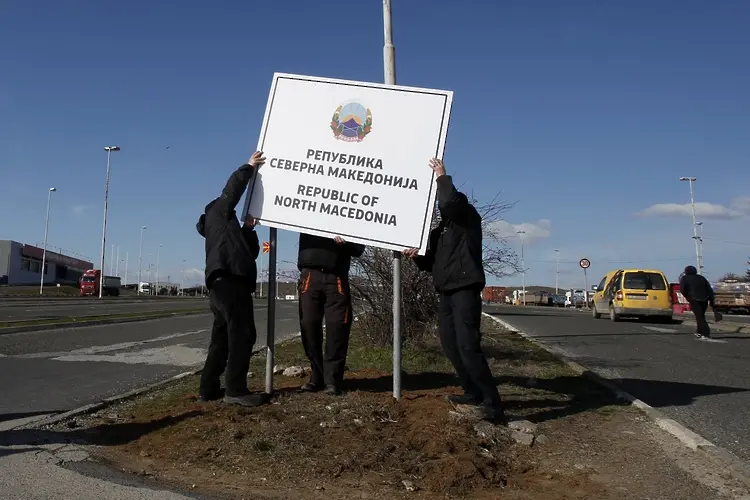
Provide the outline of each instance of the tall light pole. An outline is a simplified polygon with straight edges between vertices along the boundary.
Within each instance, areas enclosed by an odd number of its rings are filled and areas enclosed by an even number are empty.
[[[700,251],[699,252],[699,267],[698,272],[703,275],[704,261],[704,252],[703,245],[704,241],[702,237],[704,224],[701,220],[695,223],[700,229],[700,233],[698,237],[699,247]]]
[[[114,152],[120,151],[119,146],[107,146],[103,149],[107,152],[107,163],[105,189],[103,225],[101,247],[100,270],[99,298],[101,299],[103,295],[104,267],[105,260],[106,240],[107,213],[108,203],[108,193],[110,177],[110,167],[111,153]]]
[[[129,260],[129,253],[130,252],[126,251],[125,268],[124,282],[123,285],[127,285],[128,268]]]
[[[116,263],[115,276],[120,276],[119,274],[120,254],[120,248],[118,244],[117,248],[116,257]]]
[[[523,305],[526,306],[525,273],[524,247],[524,236],[527,232],[524,230],[518,230],[517,233],[519,235],[521,243],[521,256],[522,278],[522,287],[523,301]]]
[[[559,253],[559,249],[555,249],[554,251],[556,254],[556,277],[555,292],[556,296],[558,294],[559,282]]]
[[[141,280],[142,258],[142,254],[143,238],[144,232],[147,228],[147,226],[142,226],[141,230],[140,239],[139,253],[138,266],[138,272],[137,291],[137,295],[140,295],[141,285]]]
[[[402,342],[401,321],[401,256],[400,252],[393,252],[393,259],[393,384],[393,396],[397,399],[401,399],[401,373],[402,359],[401,346]],[[384,48],[383,47],[384,81],[385,85],[396,85],[395,47],[393,42],[391,0],[383,0]]]
[[[53,187],[48,189],[48,199],[45,222],[44,240],[43,249],[43,256],[41,268],[40,291],[40,295],[44,294],[43,293],[44,279],[45,275],[46,253],[47,246],[48,228],[49,217],[51,200],[51,194],[57,190]]]
[[[696,181],[696,177],[680,177],[679,180],[689,182],[690,194],[690,199],[692,214],[693,234],[693,238],[695,242],[696,253],[696,257],[698,269],[698,273],[701,274],[701,258],[699,245],[697,231],[697,224],[695,208],[694,197],[693,183]]]
[[[184,267],[186,260],[184,259],[180,262],[182,262],[181,277],[181,288],[180,295],[183,296],[184,296]]]
[[[157,251],[156,272],[156,293],[155,295],[159,296],[159,273],[160,255],[160,251],[163,245],[159,243]]]

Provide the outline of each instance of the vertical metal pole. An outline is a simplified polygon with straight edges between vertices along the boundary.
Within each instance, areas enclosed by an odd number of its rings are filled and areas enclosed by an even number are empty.
[[[137,294],[140,295],[141,283],[142,256],[143,236],[144,229],[142,226],[141,230],[140,241],[139,251],[138,268]]]
[[[124,285],[127,285],[128,268],[129,260],[129,253],[130,252],[126,251],[125,274],[124,277]]]
[[[261,249],[260,260],[260,298],[264,297],[263,296],[263,253]]]
[[[116,254],[116,264],[115,275],[118,276],[119,276],[120,253],[120,249],[118,244]]]
[[[275,356],[275,322],[276,290],[277,258],[277,228],[270,228],[269,241],[268,285],[268,302],[266,348],[266,366],[265,391],[268,395],[273,393],[273,372]]]
[[[184,293],[184,265],[186,261],[183,258],[182,263],[182,267],[181,274],[182,272],[181,280],[181,284],[180,295],[182,296],[186,295]]]
[[[101,299],[103,295],[103,290],[105,255],[107,215],[108,201],[108,193],[110,177],[110,168],[111,150],[107,150],[107,159],[106,180],[105,187],[104,210],[104,216],[102,234],[101,247],[100,270],[99,298]]]
[[[700,250],[699,255],[699,259],[700,266],[698,270],[700,274],[703,274],[704,262],[704,242],[702,234],[703,234],[703,222],[698,222],[698,226],[700,227],[700,233],[698,238]]]
[[[584,273],[584,285],[585,283],[584,292],[584,299],[586,303],[586,307],[588,310],[589,306],[588,295],[589,293],[587,277],[587,269],[585,268],[583,269]]]
[[[695,208],[694,199],[693,183],[696,178],[689,178],[690,194],[690,198],[692,214],[693,234],[693,238],[695,242],[696,252],[696,256],[698,269],[698,273],[701,274],[701,257],[699,247],[698,237],[697,232],[697,224]]]
[[[110,266],[110,275],[114,275],[114,263],[115,251],[115,247],[113,243],[111,246]]]
[[[555,250],[556,254],[556,279],[555,292],[556,296],[558,294],[559,284],[559,250]]]
[[[44,279],[45,275],[44,271],[46,262],[46,255],[48,232],[48,227],[50,208],[52,189],[48,189],[48,199],[46,215],[45,224],[44,240],[43,249],[43,256],[41,268],[40,291],[40,295],[44,294],[43,293]]]
[[[522,287],[523,301],[523,305],[526,306],[526,301],[525,278],[525,270],[524,247],[524,240],[525,230],[518,230],[517,233],[520,237],[521,241],[521,255],[522,277]]]
[[[393,396],[397,399],[401,398],[402,335],[401,326],[402,313],[401,304],[401,256],[400,252],[393,252]],[[384,61],[384,83],[388,85],[396,85],[395,47],[393,43],[391,0],[383,0],[384,38],[384,47],[383,51]]]
[[[160,277],[159,276],[160,254],[160,250],[162,246],[160,243],[158,246],[157,252],[156,273],[156,291],[155,295],[158,296],[159,294],[159,281]]]

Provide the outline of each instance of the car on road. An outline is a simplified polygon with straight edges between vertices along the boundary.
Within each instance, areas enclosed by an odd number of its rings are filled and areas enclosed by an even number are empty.
[[[607,313],[612,321],[619,321],[621,317],[645,317],[658,319],[671,320],[673,316],[672,301],[672,292],[665,274],[659,270],[617,269],[607,273],[598,285],[592,287],[594,293],[592,308],[592,318],[598,318]]]

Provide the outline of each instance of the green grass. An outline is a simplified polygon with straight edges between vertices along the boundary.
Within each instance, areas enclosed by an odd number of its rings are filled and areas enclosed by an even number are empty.
[[[393,365],[392,359],[393,351],[391,347],[378,347],[366,345],[364,337],[356,324],[351,333],[347,362],[348,370],[368,370],[382,372],[391,372]],[[402,369],[408,373],[443,372],[448,373],[452,371],[452,367],[440,350],[437,338],[423,345],[415,346],[406,344],[402,350]],[[299,337],[277,344],[275,352],[275,364],[286,366],[308,366],[309,364]],[[263,373],[265,365],[265,358],[262,354],[254,357],[251,362],[251,370],[257,373]]]
[[[74,324],[83,322],[139,318],[148,319],[156,317],[163,317],[181,314],[191,314],[195,313],[206,312],[206,308],[194,308],[163,311],[137,312],[102,315],[67,317],[49,318],[29,320],[13,321],[8,321],[0,322],[0,333],[5,328],[10,328],[24,326],[65,325]]]

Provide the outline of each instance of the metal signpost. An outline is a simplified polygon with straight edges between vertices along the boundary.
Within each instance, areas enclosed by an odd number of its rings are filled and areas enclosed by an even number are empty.
[[[586,308],[589,309],[588,293],[589,293],[587,277],[587,269],[590,267],[591,263],[588,258],[582,258],[579,262],[579,266],[583,269],[584,275],[584,299],[586,304]]]

